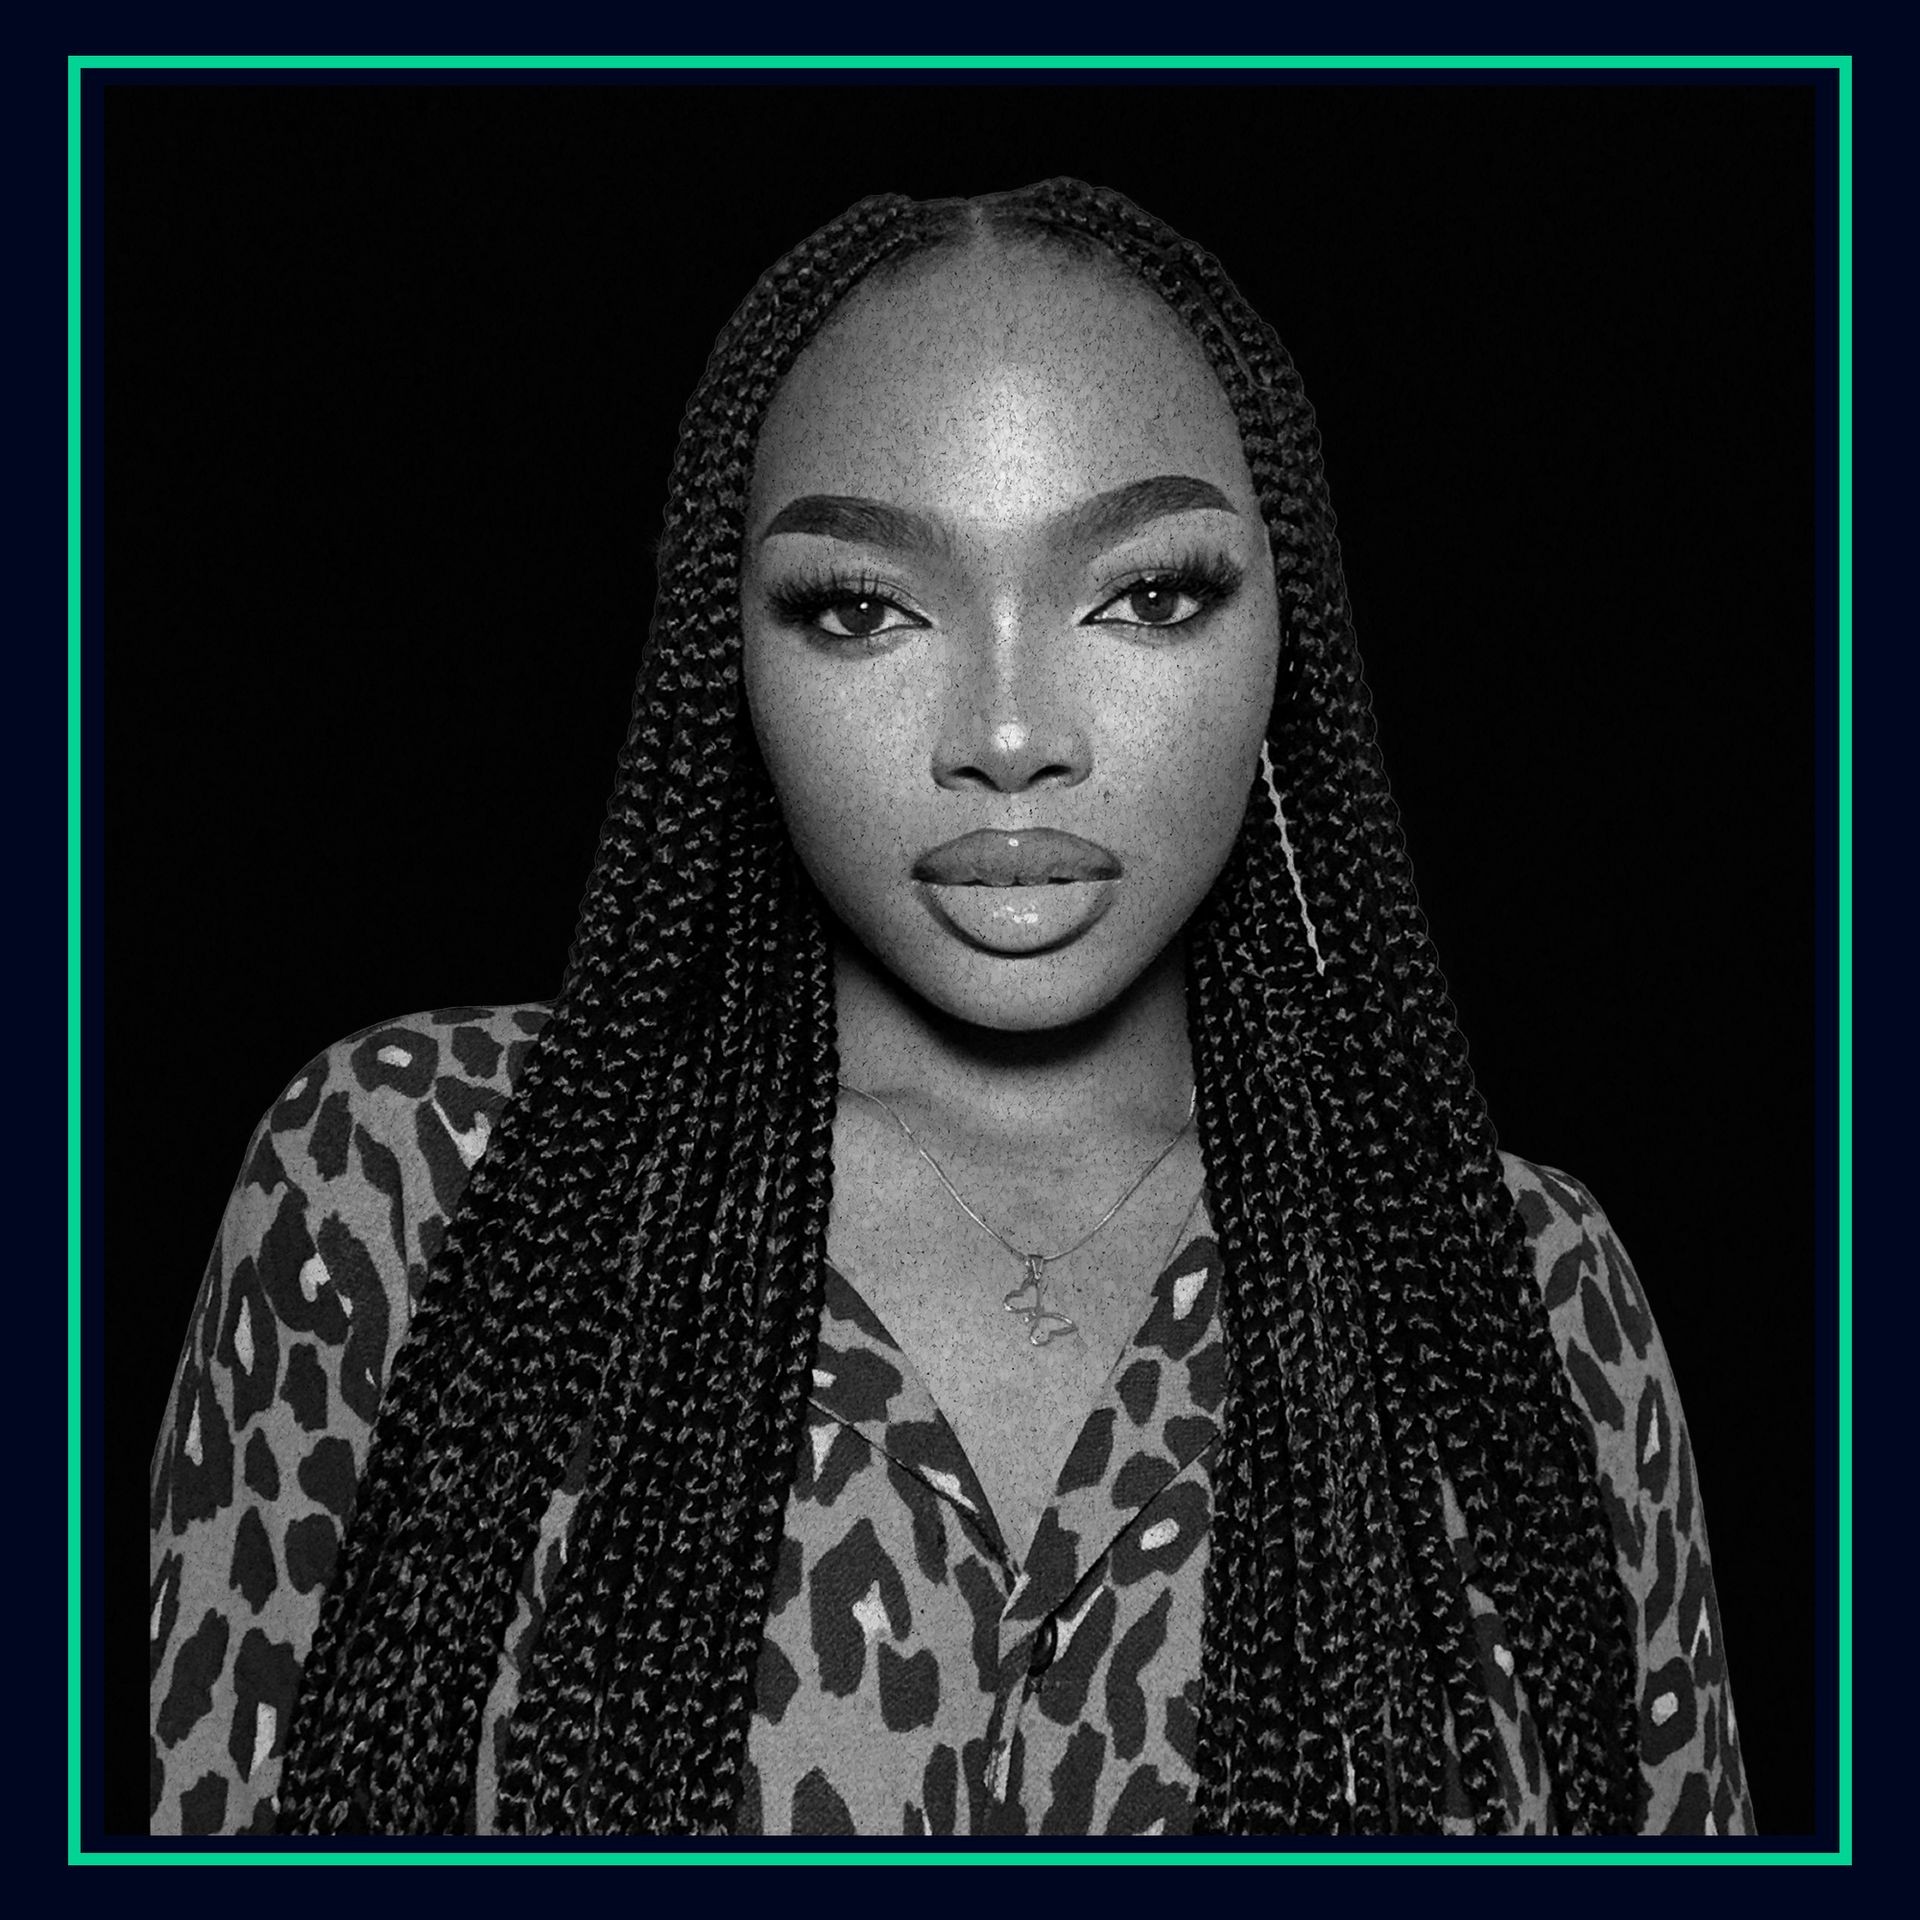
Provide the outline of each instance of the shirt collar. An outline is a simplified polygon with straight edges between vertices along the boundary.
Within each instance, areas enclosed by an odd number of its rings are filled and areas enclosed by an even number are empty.
[[[874,1449],[928,1486],[955,1509],[998,1561],[1009,1566],[1011,1559],[990,1506],[963,1448],[916,1370],[855,1286],[829,1263],[824,1274],[822,1323],[813,1369],[810,1403],[831,1419],[860,1433]]]
[[[1070,1452],[1023,1566],[1017,1567],[965,1451],[916,1370],[854,1284],[831,1265],[826,1268],[821,1332],[810,1403],[829,1418],[860,1433],[872,1446],[955,1508],[1012,1581],[1005,1627],[1016,1635],[1063,1604],[1127,1534],[1140,1528],[1148,1507],[1174,1480],[1190,1476],[1214,1444],[1226,1377],[1219,1307],[1221,1263],[1217,1242],[1204,1230],[1187,1236],[1155,1282],[1143,1323],[1115,1363]]]

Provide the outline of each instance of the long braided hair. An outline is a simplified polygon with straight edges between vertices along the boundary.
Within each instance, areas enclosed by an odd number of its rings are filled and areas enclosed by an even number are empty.
[[[613,792],[556,1005],[448,1228],[393,1370],[355,1512],[306,1665],[278,1799],[282,1831],[448,1833],[471,1824],[479,1730],[522,1569],[553,1491],[570,1472],[582,1486],[561,1578],[509,1728],[497,1820],[513,1833],[728,1833],[741,1790],[753,1691],[819,1323],[836,1091],[834,1003],[826,913],[793,854],[742,698],[739,574],[754,439],[779,381],[841,301],[870,274],[981,240],[1069,247],[1137,276],[1181,318],[1206,354],[1236,415],[1273,553],[1283,631],[1268,749],[1291,843],[1258,779],[1231,859],[1188,931],[1188,991],[1201,1143],[1222,1257],[1227,1373],[1206,1578],[1196,1824],[1223,1833],[1436,1832],[1450,1746],[1479,1829],[1505,1824],[1495,1731],[1445,1509],[1449,1489],[1536,1713],[1557,1827],[1575,1834],[1634,1830],[1639,1792],[1632,1637],[1585,1426],[1570,1400],[1487,1118],[1417,899],[1357,653],[1314,418],[1289,357],[1211,257],[1117,194],[1063,178],[976,202],[866,199],[769,269],[723,331],[683,418],[659,551],[659,589]]]

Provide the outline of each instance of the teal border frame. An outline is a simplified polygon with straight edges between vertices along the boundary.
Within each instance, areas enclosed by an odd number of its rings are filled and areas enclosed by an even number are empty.
[[[1853,1865],[1852,1650],[1852,58],[1850,55],[660,54],[620,55],[71,55],[67,59],[67,1865],[679,1865],[868,1864],[978,1865]],[[1836,524],[1838,846],[1837,859],[1837,1845],[1833,1851],[85,1850],[81,1840],[82,84],[86,72],[227,71],[1833,72],[1837,76]]]

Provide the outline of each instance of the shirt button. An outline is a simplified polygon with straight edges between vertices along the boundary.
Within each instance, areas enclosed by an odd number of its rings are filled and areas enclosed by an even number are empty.
[[[1028,1675],[1037,1678],[1049,1668],[1056,1656],[1058,1645],[1058,1632],[1055,1616],[1050,1614],[1042,1623],[1036,1635],[1030,1653]]]

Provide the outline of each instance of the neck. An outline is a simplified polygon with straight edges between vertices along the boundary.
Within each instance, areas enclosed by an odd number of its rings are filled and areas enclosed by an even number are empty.
[[[1193,1081],[1186,1014],[1184,941],[1177,939],[1120,996],[1097,1013],[1063,1027],[1002,1032],[958,1019],[914,994],[841,931],[834,950],[841,1078],[939,1126],[944,1136],[993,1137],[1008,1143],[1089,1139],[1129,1130],[1172,1131],[1187,1117]]]

